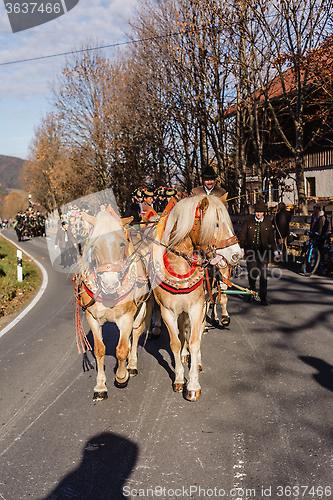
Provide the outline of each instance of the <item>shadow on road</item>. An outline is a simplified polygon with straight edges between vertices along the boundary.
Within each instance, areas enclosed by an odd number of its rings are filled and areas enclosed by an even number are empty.
[[[316,369],[319,372],[312,375],[312,377],[323,387],[333,392],[333,366],[321,359],[315,357],[309,356],[299,356],[300,360]]]
[[[140,339],[139,344],[144,346],[145,350],[156,359],[159,365],[167,372],[169,377],[173,383],[175,378],[174,365],[174,358],[170,346],[169,335],[165,326],[163,322],[162,323],[161,333],[158,339],[152,340],[142,341],[143,337],[142,335]],[[162,350],[166,351],[169,355],[171,359],[172,367],[171,367],[169,362],[164,358],[160,351]]]
[[[56,488],[47,496],[39,500],[68,500],[72,499],[89,500],[118,500],[126,498],[123,492],[123,485],[133,469],[138,457],[138,449],[137,445],[127,439],[109,432],[94,436],[85,446],[82,461],[79,467],[62,479]]]

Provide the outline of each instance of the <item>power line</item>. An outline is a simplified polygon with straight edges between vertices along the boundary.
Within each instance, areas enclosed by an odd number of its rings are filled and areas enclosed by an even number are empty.
[[[127,45],[135,43],[139,43],[161,39],[165,38],[169,38],[173,36],[177,36],[185,32],[177,32],[174,33],[157,36],[141,39],[131,40],[124,42],[120,42],[103,46],[99,46],[77,50],[43,56],[13,61],[2,63],[0,63],[0,66],[3,66],[15,64],[40,60],[62,56],[91,51],[94,50],[99,50],[101,49],[118,47],[123,45]],[[192,30],[186,30],[185,33],[188,33],[196,30],[194,29]]]
[[[97,50],[109,48],[113,48],[125,45],[136,43],[142,43],[166,38],[170,38],[174,36],[182,35],[198,31],[198,27],[190,29],[173,33],[145,38],[142,39],[130,40],[102,46],[98,46],[94,47],[71,51],[44,56],[40,56],[32,58],[24,59],[19,60],[0,63],[0,66],[4,66],[46,59],[68,55]],[[212,27],[203,27],[199,28],[200,31],[211,30],[222,30],[222,27],[210,26]],[[266,15],[267,18],[273,17],[277,17],[277,13],[273,15]],[[256,19],[254,17],[247,20],[249,21],[253,21]],[[303,10],[309,10],[308,8]],[[235,25],[238,23],[234,23]]]

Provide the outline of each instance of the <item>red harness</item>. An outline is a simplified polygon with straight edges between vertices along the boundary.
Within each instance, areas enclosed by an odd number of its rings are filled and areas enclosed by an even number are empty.
[[[173,276],[180,279],[184,279],[190,277],[195,271],[197,267],[197,264],[198,258],[196,254],[194,254],[193,263],[190,270],[185,274],[182,275],[178,274],[172,269],[167,256],[167,255],[166,251],[163,256],[164,265],[167,271]]]

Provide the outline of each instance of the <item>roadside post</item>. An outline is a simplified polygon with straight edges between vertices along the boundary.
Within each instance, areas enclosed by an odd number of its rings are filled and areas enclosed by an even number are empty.
[[[17,250],[17,278],[18,282],[22,282],[22,252],[21,250]]]

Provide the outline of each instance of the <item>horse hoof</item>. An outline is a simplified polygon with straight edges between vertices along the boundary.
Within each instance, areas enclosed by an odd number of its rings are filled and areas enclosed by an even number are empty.
[[[187,363],[188,363],[190,358],[188,353],[187,355],[181,356],[181,362],[182,364]]]
[[[128,383],[130,376],[128,372],[127,375],[124,379],[118,379],[116,376],[114,383],[114,385],[118,388],[125,388],[128,384]]]
[[[107,391],[99,392],[95,391],[93,397],[93,401],[101,401],[107,399],[108,399],[108,395]]]
[[[138,370],[136,369],[128,369],[128,371],[130,375],[130,377],[132,377],[138,375]]]
[[[173,386],[173,391],[176,392],[183,392],[184,386],[184,384],[180,383],[174,383]]]
[[[207,335],[209,332],[208,327],[205,327],[203,331],[203,335]]]
[[[226,327],[229,326],[230,322],[230,317],[228,316],[222,316],[221,318],[221,322],[222,326]]]
[[[212,319],[211,322],[212,326],[219,326],[219,320],[217,319]]]
[[[193,402],[197,400],[201,397],[201,391],[200,389],[196,391],[190,391],[186,390],[185,395],[185,399],[191,402]]]
[[[202,365],[200,364],[198,364],[198,371],[201,372],[202,370]]]

